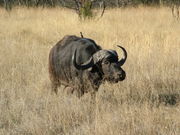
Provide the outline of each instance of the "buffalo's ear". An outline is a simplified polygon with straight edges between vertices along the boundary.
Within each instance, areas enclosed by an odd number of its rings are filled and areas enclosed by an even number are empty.
[[[98,67],[100,66],[94,65],[86,70],[90,71],[88,72],[94,73],[100,70],[99,69]]]

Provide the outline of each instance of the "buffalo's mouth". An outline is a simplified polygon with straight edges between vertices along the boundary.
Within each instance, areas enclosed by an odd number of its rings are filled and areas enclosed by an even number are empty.
[[[119,83],[117,82],[122,81],[126,78],[125,77],[121,77],[119,78],[115,78],[111,81],[114,83]]]

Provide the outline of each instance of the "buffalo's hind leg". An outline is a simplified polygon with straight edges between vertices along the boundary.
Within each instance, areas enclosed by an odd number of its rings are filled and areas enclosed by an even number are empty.
[[[57,96],[58,90],[58,83],[54,82],[53,81],[51,85],[52,93],[55,93]]]

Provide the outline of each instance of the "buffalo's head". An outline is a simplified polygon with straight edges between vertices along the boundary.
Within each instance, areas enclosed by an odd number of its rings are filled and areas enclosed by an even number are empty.
[[[125,62],[127,58],[127,53],[125,49],[123,47],[119,46],[118,47],[122,49],[124,55],[122,59],[120,59],[119,61],[117,52],[114,50],[100,50],[92,55],[88,61],[82,64],[77,64],[76,59],[76,51],[75,51],[72,59],[73,61],[73,65],[74,65],[76,69],[81,70],[85,70],[95,66],[97,67],[99,73],[100,72],[102,75],[104,80],[108,80],[107,81],[116,83],[125,79],[126,75],[125,71],[120,67],[125,63]]]

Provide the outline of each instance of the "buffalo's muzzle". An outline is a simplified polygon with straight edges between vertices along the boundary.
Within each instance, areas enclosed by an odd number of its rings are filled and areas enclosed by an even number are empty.
[[[123,81],[126,77],[126,75],[125,71],[122,70],[119,74],[118,72],[118,79],[119,81]]]

